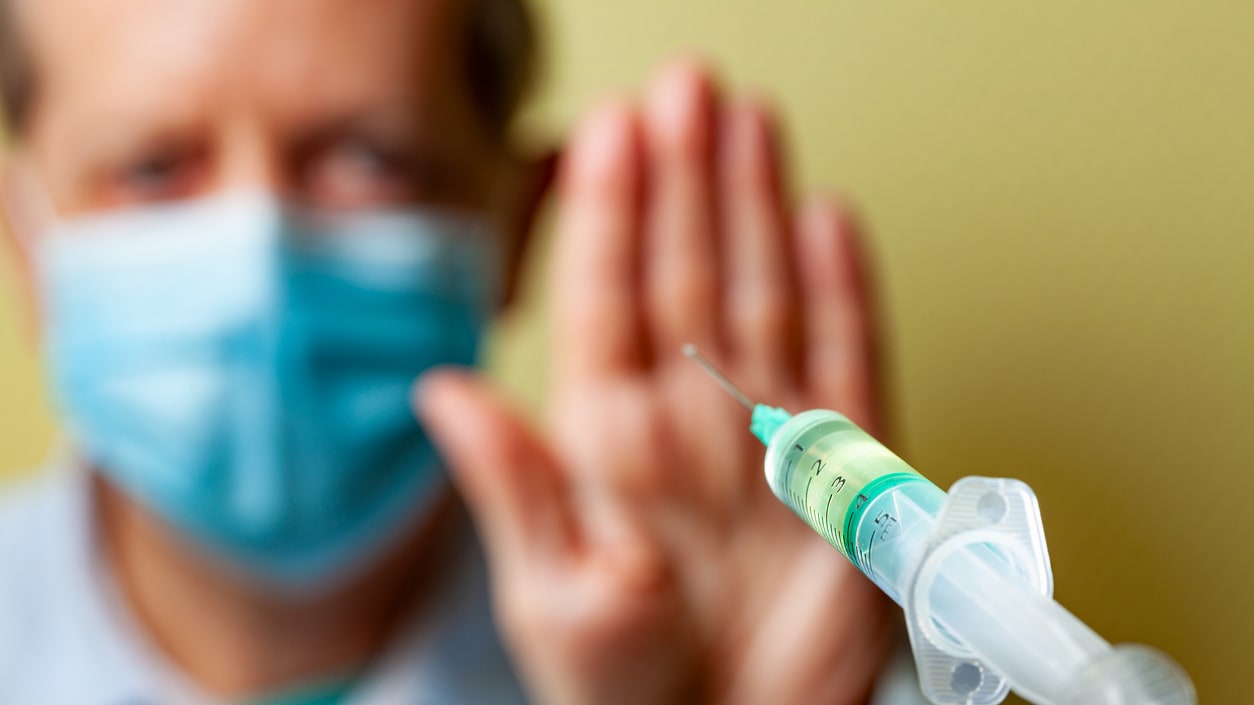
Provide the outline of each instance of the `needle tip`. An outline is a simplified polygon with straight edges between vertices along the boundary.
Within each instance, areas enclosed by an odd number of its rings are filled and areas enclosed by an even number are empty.
[[[747,409],[751,411],[755,408],[753,402],[741,391],[733,385],[729,379],[701,354],[697,346],[691,343],[682,345],[683,354],[697,364],[742,405]]]

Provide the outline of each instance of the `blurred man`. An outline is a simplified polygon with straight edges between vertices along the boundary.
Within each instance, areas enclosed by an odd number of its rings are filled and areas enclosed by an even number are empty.
[[[847,217],[827,203],[793,208],[775,124],[757,102],[722,95],[704,70],[683,62],[661,72],[641,97],[606,101],[584,120],[565,149],[553,286],[552,426],[543,431],[523,421],[477,376],[445,367],[474,365],[482,327],[509,300],[548,169],[517,149],[508,129],[536,63],[532,26],[518,0],[4,0],[3,101],[12,140],[4,161],[4,214],[71,444],[54,468],[0,508],[0,702],[48,705],[228,703],[505,703],[552,703],[866,703],[889,639],[885,606],[874,589],[769,495],[744,414],[677,354],[682,342],[696,342],[759,399],[793,408],[834,407],[875,428],[865,298]],[[437,447],[470,511],[448,490]]]

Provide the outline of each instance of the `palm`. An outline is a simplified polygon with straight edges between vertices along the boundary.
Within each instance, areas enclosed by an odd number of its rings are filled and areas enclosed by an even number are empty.
[[[624,702],[691,702],[694,691],[715,702],[852,702],[883,649],[883,612],[878,594],[848,564],[773,497],[762,475],[763,448],[748,432],[748,414],[688,361],[677,355],[651,372],[607,381],[570,392],[556,405],[557,441],[565,467],[575,469],[574,484],[607,499],[590,503],[584,523],[595,531],[609,512],[622,518],[606,527],[605,552],[580,552],[562,568],[585,577],[546,577],[546,583],[575,585],[597,593],[559,600],[553,606],[564,611],[569,604],[596,604],[562,636],[575,654],[604,673],[603,692],[621,692]],[[750,395],[790,409],[851,407],[837,398],[822,399],[796,390],[749,389]],[[623,659],[620,650],[623,643],[638,645],[632,659]],[[655,688],[651,698],[641,696],[645,682]]]
[[[700,72],[678,70],[656,82],[644,108],[612,104],[589,117],[574,141],[563,176],[562,211],[554,269],[554,404],[549,438],[538,437],[497,405],[465,390],[428,394],[426,418],[445,448],[486,540],[504,632],[533,692],[544,705],[690,702],[852,703],[864,698],[887,642],[886,607],[871,585],[772,496],[762,476],[763,448],[748,432],[749,415],[680,353],[681,344],[694,341],[756,400],[797,411],[816,407],[837,408],[874,432],[865,303],[847,221],[835,207],[820,206],[795,219],[787,202],[771,121],[753,106],[722,107]]]

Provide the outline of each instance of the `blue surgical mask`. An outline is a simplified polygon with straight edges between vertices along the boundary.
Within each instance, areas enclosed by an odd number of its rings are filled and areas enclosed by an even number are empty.
[[[62,223],[41,237],[38,253],[45,306],[46,350],[55,391],[74,440],[88,461],[120,488],[229,565],[277,587],[336,585],[366,567],[408,527],[422,520],[446,485],[436,453],[411,411],[410,390],[415,378],[435,364],[475,364],[483,327],[495,307],[500,249],[490,230],[469,215],[422,211],[310,213],[287,207],[263,194],[242,193],[178,205],[149,207]]]

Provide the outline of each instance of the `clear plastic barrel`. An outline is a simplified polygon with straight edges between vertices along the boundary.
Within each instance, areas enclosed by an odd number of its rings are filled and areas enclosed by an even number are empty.
[[[915,555],[879,554],[885,559],[875,566],[868,560],[879,539],[917,533],[925,540],[933,517],[943,502],[946,494],[843,415],[825,409],[799,413],[780,428],[768,446],[765,468],[767,482],[777,497],[899,603],[902,580]],[[895,511],[898,498],[909,497],[910,501],[899,504],[902,511]]]

